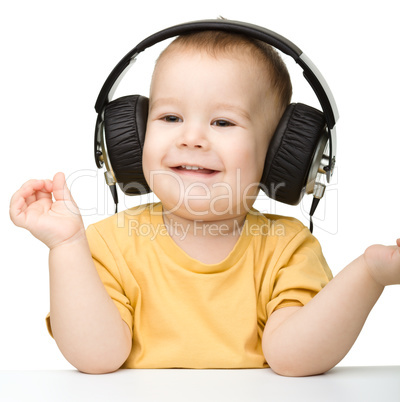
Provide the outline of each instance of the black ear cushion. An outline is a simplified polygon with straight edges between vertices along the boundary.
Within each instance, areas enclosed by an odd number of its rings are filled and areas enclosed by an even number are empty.
[[[148,98],[138,95],[131,95],[119,98],[111,102],[105,107],[104,118],[104,126],[107,149],[110,162],[116,179],[120,187],[125,194],[131,195],[144,194],[151,191],[144,177],[142,166],[142,154],[148,115]]]
[[[314,154],[323,132],[326,128],[326,122],[323,113],[316,109],[300,103],[288,105],[279,123],[272,139],[269,145],[262,179],[260,184],[262,189],[269,197],[281,202],[292,205],[297,205],[301,200],[304,194],[308,175],[310,170]]]

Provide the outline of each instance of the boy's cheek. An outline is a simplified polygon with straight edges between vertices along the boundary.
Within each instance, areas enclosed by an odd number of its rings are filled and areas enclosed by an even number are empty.
[[[148,168],[145,164],[143,169],[146,180],[149,186],[157,197],[164,202],[168,201],[174,204],[181,202],[184,196],[185,190],[182,182],[179,178],[174,172],[165,170],[158,168]]]
[[[144,174],[147,180],[146,173],[152,170],[156,169],[158,165],[157,165],[161,144],[157,144],[153,136],[146,133],[146,136],[143,148],[142,159],[142,166]]]

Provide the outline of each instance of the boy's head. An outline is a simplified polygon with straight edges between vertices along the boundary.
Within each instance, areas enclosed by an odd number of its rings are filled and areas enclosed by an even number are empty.
[[[223,31],[203,31],[180,36],[173,41],[160,55],[156,64],[155,73],[157,70],[157,66],[173,52],[196,51],[204,52],[208,55],[217,58],[226,57],[230,58],[234,57],[246,60],[259,68],[260,76],[255,78],[261,79],[268,90],[265,94],[265,97],[273,97],[275,101],[277,119],[279,120],[287,106],[290,102],[292,94],[292,87],[290,77],[286,66],[279,54],[272,46],[264,42],[239,34],[230,33]]]
[[[220,31],[206,31],[178,37],[166,48],[157,61],[151,85],[149,115],[143,157],[143,167],[146,179],[152,189],[161,200],[167,210],[178,210],[190,219],[212,219],[244,214],[251,207],[258,192],[268,145],[281,116],[290,101],[292,90],[288,72],[279,55],[271,46],[244,36]]]

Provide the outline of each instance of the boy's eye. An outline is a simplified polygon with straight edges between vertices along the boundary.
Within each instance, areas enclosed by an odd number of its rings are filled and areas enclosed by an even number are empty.
[[[235,124],[227,120],[220,119],[212,122],[212,125],[220,127],[227,127],[234,126]]]
[[[175,123],[182,122],[182,119],[177,116],[173,115],[166,115],[168,116],[164,116],[160,119],[168,123]]]

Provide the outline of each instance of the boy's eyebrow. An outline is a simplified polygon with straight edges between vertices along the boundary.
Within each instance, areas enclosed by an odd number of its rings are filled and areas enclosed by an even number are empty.
[[[251,120],[251,118],[249,112],[241,107],[237,105],[229,103],[219,103],[215,105],[214,105],[216,109],[230,110],[240,115],[247,120]]]
[[[181,102],[176,98],[172,97],[169,97],[165,98],[159,98],[155,100],[154,101],[151,97],[150,100],[149,108],[154,108],[161,105],[166,104],[179,105]]]
[[[218,110],[220,109],[233,111],[233,112],[237,113],[247,120],[251,120],[249,112],[241,107],[237,105],[229,103],[218,103],[212,106]],[[161,106],[164,104],[175,105],[180,105],[181,103],[178,98],[170,97],[165,98],[159,98],[155,100],[150,98],[150,103],[149,108],[153,108]]]

